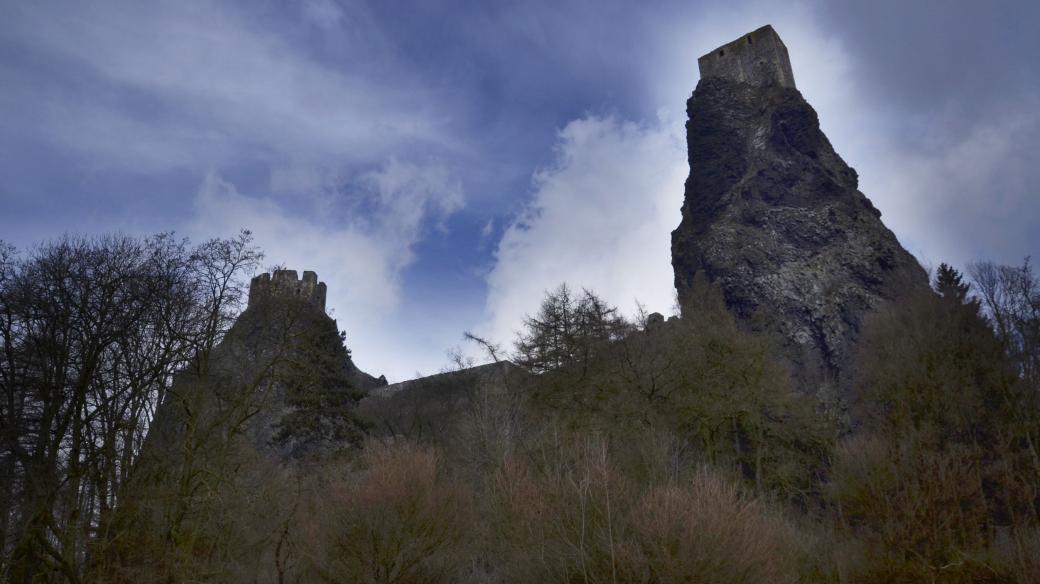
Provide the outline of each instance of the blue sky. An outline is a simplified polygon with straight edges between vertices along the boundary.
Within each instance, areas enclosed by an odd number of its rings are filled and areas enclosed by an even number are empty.
[[[256,0],[248,2],[11,2],[0,6],[0,238],[24,248],[60,234],[117,231],[142,234],[170,230],[197,240],[252,228],[272,264],[315,270],[329,285],[329,303],[361,368],[399,380],[440,369],[466,329],[509,343],[524,314],[536,310],[542,291],[563,281],[593,289],[630,313],[637,304],[667,314],[673,302],[668,233],[678,224],[685,176],[685,101],[697,83],[696,57],[762,24],[772,23],[790,49],[796,80],[838,151],[861,175],[861,186],[899,238],[926,266],[984,258],[1016,263],[1040,250],[1040,34],[1037,2],[763,1],[356,2],[343,0]]]

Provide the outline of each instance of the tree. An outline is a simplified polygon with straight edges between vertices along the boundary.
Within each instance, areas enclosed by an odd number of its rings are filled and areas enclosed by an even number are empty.
[[[1017,377],[1000,342],[979,311],[979,304],[967,296],[968,289],[954,269],[940,269],[937,287],[942,297],[926,290],[912,292],[877,311],[865,321],[859,344],[853,386],[857,399],[858,430],[837,449],[829,491],[845,525],[867,543],[876,571],[863,577],[869,580],[891,580],[894,574],[910,575],[919,580],[942,578],[970,580],[976,568],[966,559],[992,543],[998,528],[1007,528],[1011,538],[1020,538],[1020,528],[1035,527],[1036,475],[1032,473],[1025,444],[1010,421],[1015,420]]]
[[[1040,484],[1040,279],[1033,272],[1028,257],[1021,266],[998,265],[991,262],[978,262],[970,266],[970,272],[981,300],[984,311],[1003,349],[1017,373],[1018,381],[1005,397],[1006,428],[1028,453],[1033,471],[1032,484]]]
[[[968,294],[970,289],[970,284],[963,282],[961,273],[945,263],[941,263],[936,273],[934,287],[935,289],[942,297],[961,304],[969,302]]]
[[[593,301],[596,295],[586,290],[584,299],[575,299],[564,285],[547,294],[538,317],[528,319],[518,361],[539,363],[529,392],[543,411],[563,420],[568,427],[603,432],[624,441],[652,427],[676,435],[708,462],[737,470],[758,488],[801,499],[810,489],[830,443],[832,432],[826,419],[817,415],[808,399],[796,395],[784,365],[774,356],[774,347],[768,338],[742,330],[727,308],[720,290],[698,273],[685,299],[682,318],[665,322],[656,318],[642,330],[617,319],[615,310]],[[607,323],[589,327],[593,332],[583,334],[583,323]]]
[[[791,378],[771,338],[743,329],[726,305],[721,289],[701,273],[696,274],[683,300],[682,318],[657,332],[669,357],[669,364],[659,385],[666,389],[658,394],[657,409],[663,418],[672,422],[703,454],[710,463],[735,468],[758,489],[804,501],[815,486],[835,433],[833,420],[817,411],[813,399],[796,391]]]
[[[583,363],[587,364],[597,349],[605,344],[622,338],[631,327],[618,313],[617,308],[611,306],[591,291],[584,289],[576,296],[565,283],[546,293],[537,315],[524,317],[525,330],[517,334],[514,357],[517,363],[535,373],[544,373]]]
[[[1040,279],[1033,272],[1029,257],[1019,266],[998,265],[991,262],[978,262],[970,265],[970,272],[981,300],[983,308],[1003,346],[1015,362],[1023,379],[1036,391],[1040,391]]]
[[[58,578],[77,583],[108,535],[114,510],[135,464],[156,407],[164,401],[174,373],[194,363],[220,340],[228,314],[233,314],[242,276],[259,254],[251,245],[248,231],[233,240],[214,240],[194,250],[168,233],[141,239],[121,235],[89,238],[65,237],[32,250],[26,257],[20,257],[8,246],[0,245],[0,460],[3,470],[3,577],[13,582]],[[220,249],[230,249],[231,264],[218,262]]]

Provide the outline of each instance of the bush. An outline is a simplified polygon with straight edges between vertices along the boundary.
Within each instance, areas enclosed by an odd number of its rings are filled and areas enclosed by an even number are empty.
[[[1037,478],[1029,435],[1010,422],[1026,417],[1015,412],[1015,394],[1021,383],[1000,344],[954,269],[943,267],[938,283],[942,296],[921,290],[883,308],[865,321],[853,382],[860,429],[836,450],[828,493],[845,540],[861,551],[859,561],[846,564],[844,571],[863,581],[938,581],[945,582],[1012,581],[1033,569],[1023,558],[1037,525]]]
[[[629,473],[615,465],[605,441],[587,437],[561,449],[560,457],[541,468],[515,460],[503,466],[493,481],[491,491],[495,556],[501,558],[505,582],[797,582],[804,556],[802,539],[793,527],[761,501],[744,495],[736,484],[705,468],[677,481],[648,484],[632,480]]]
[[[624,336],[601,342],[581,360],[546,371],[532,379],[527,393],[544,413],[562,420],[569,428],[604,433],[623,440],[652,428],[664,428],[679,435],[700,454],[702,461],[729,470],[736,470],[762,493],[768,492],[803,502],[815,493],[836,428],[828,416],[819,412],[813,399],[797,392],[769,337],[742,330],[725,304],[720,290],[699,274],[692,285],[681,319],[659,322],[641,330],[629,329]],[[520,337],[542,336],[533,327]]]
[[[859,540],[869,560],[857,569],[866,581],[924,581],[970,579],[981,569],[970,558],[972,553],[985,547],[993,529],[983,491],[979,452],[964,445],[936,452],[910,434],[898,438],[861,436],[843,443],[836,451],[829,492],[848,533]]]
[[[466,538],[473,528],[473,496],[469,489],[446,476],[440,456],[436,451],[407,444],[388,446],[370,444],[363,456],[363,471],[348,469],[322,488],[308,510],[309,520],[316,529],[307,537],[309,569],[326,582],[362,583],[385,583],[394,582],[427,583],[457,581],[459,572],[467,563]]]

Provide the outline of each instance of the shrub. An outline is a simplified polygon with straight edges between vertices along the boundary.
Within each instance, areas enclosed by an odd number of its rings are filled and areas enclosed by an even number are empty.
[[[318,494],[309,511],[318,528],[310,541],[319,545],[309,553],[311,568],[322,580],[329,582],[387,583],[394,582],[427,583],[457,581],[456,574],[467,561],[465,536],[473,527],[473,495],[467,488],[446,476],[437,451],[406,444],[388,446],[370,445],[363,455],[363,471],[350,470],[325,486],[326,492]]]
[[[836,451],[830,494],[850,534],[860,540],[869,559],[858,570],[867,581],[923,581],[969,579],[979,569],[969,558],[975,550],[983,549],[993,530],[981,482],[979,453],[963,445],[935,452],[909,434],[898,438],[863,436],[846,441]]]
[[[503,466],[491,487],[496,556],[501,558],[505,581],[604,582],[798,582],[803,553],[800,537],[793,527],[761,501],[742,494],[737,485],[704,468],[685,480],[655,484],[638,483],[614,464],[605,441],[587,438],[562,448],[559,458],[540,468],[515,460]]]

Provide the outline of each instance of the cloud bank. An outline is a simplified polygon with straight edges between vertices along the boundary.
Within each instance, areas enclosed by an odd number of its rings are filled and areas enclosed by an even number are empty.
[[[300,214],[270,198],[251,197],[240,192],[236,186],[213,171],[205,178],[192,203],[194,215],[185,230],[197,241],[218,234],[229,234],[241,226],[252,230],[256,242],[267,254],[264,265],[284,265],[290,269],[313,269],[328,286],[327,306],[346,335],[358,365],[376,375],[384,374],[392,381],[410,378],[418,368],[434,372],[444,361],[443,353],[432,355],[427,344],[410,342],[409,323],[399,318],[399,306],[402,301],[401,273],[414,261],[413,247],[425,236],[426,225],[442,222],[462,205],[462,195],[457,181],[442,167],[414,165],[393,161],[352,181],[353,190],[335,195],[350,199],[347,209],[364,204],[368,212],[342,212],[337,204],[324,220],[315,220],[312,213]],[[445,347],[451,346],[456,335],[437,339]]]
[[[670,232],[677,225],[687,167],[680,122],[664,119],[648,124],[638,124],[610,116],[591,115],[572,122],[560,131],[554,164],[535,174],[532,201],[506,229],[495,254],[496,263],[488,276],[487,319],[479,331],[500,342],[511,341],[525,314],[535,314],[545,291],[561,283],[588,288],[632,315],[637,301],[654,311],[669,312],[674,301],[670,260]]]
[[[68,231],[147,233],[177,228],[201,239],[251,227],[273,261],[316,271],[330,283],[330,298],[361,366],[399,378],[437,370],[463,330],[475,328],[508,343],[525,313],[534,312],[543,291],[563,281],[593,289],[628,311],[636,300],[665,313],[672,303],[669,233],[678,223],[685,167],[683,136],[684,104],[697,80],[696,57],[763,24],[772,23],[788,46],[799,88],[820,114],[821,125],[840,154],[859,171],[863,189],[905,246],[927,264],[989,258],[1011,263],[1039,253],[1040,171],[1040,38],[1032,29],[1040,14],[1038,2],[952,0],[945,8],[896,0],[666,1],[644,5],[618,0],[544,0],[507,4],[449,0],[409,5],[361,0],[151,1],[105,0],[88,4],[15,2],[0,4],[0,236],[21,246]]]

